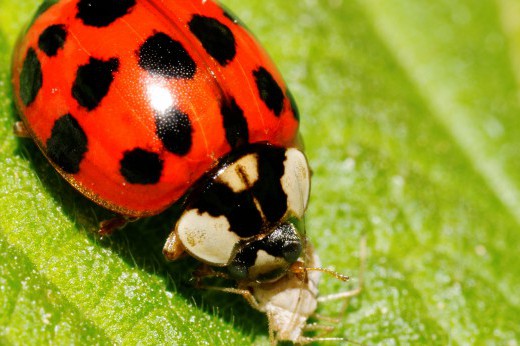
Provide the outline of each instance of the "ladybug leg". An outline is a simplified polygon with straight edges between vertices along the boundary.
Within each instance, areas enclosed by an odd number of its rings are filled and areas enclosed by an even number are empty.
[[[130,222],[136,221],[138,219],[133,217],[128,217],[120,215],[111,219],[100,222],[98,233],[101,236],[108,236],[112,235],[115,231],[125,226]]]
[[[193,278],[195,281],[195,286],[200,289],[210,288],[215,289],[213,286],[207,286],[202,284],[202,280],[206,278],[215,278],[232,279],[226,273],[217,271],[213,269],[213,268],[206,264],[201,264],[193,273]]]
[[[241,295],[250,305],[253,308],[259,311],[263,311],[259,304],[253,295],[250,290],[242,288],[223,287],[215,286],[201,286],[201,288],[218,291],[228,293]]]
[[[16,136],[22,138],[29,138],[30,136],[30,134],[25,125],[22,121],[18,121],[14,124],[13,129],[13,131]]]
[[[216,286],[202,286],[201,288],[223,292],[228,293],[241,295],[248,303],[252,308],[256,310],[262,312],[266,312],[260,305],[254,296],[251,291],[245,288],[220,287]],[[273,327],[274,319],[271,312],[268,311],[266,314],[268,319],[270,345],[276,345],[276,339]]]
[[[165,244],[163,248],[163,253],[165,257],[168,261],[175,261],[181,257],[185,254],[184,247],[177,234],[176,231],[172,231],[167,239]]]

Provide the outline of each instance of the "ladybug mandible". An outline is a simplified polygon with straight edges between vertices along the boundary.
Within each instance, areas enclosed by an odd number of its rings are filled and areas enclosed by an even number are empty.
[[[210,266],[224,269],[229,277],[236,279],[242,289],[261,299],[254,291],[264,292],[263,285],[285,280],[281,290],[296,279],[287,277],[305,269],[302,260],[308,249],[301,223],[309,199],[310,173],[306,159],[298,144],[298,112],[288,89],[270,58],[253,37],[231,14],[213,1],[203,0],[150,1],[130,0],[47,0],[40,7],[14,52],[12,79],[15,101],[23,122],[16,123],[16,133],[31,137],[58,172],[73,186],[92,201],[122,216],[103,224],[104,231],[121,226],[126,218],[138,218],[158,214],[186,195],[184,209],[164,247],[165,256],[172,261],[185,252]],[[304,315],[304,322],[314,309]],[[303,327],[295,333],[301,337]],[[306,285],[308,281],[297,279]]]

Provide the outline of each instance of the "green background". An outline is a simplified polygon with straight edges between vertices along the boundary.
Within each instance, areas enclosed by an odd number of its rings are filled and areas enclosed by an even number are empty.
[[[478,344],[517,345],[520,338],[520,119],[520,2],[512,0],[432,0],[428,1],[388,0],[303,0],[295,1],[225,0],[225,4],[242,19],[266,47],[282,71],[300,107],[306,151],[314,171],[311,203],[307,215],[307,231],[325,266],[354,277],[348,285],[325,276],[321,285],[321,293],[332,293],[355,287],[359,273],[359,244],[362,233],[367,233],[368,247],[365,291],[353,300],[332,334],[367,344],[404,344],[455,345]],[[196,261],[165,264],[160,251],[175,212],[137,222],[108,239],[99,239],[93,232],[98,221],[110,215],[81,197],[62,181],[28,140],[15,139],[11,130],[16,118],[12,105],[9,78],[9,58],[18,33],[37,8],[38,0],[0,1],[0,344],[229,344],[268,343],[266,318],[253,310],[239,297],[193,289],[190,277]],[[337,315],[339,305],[333,302],[320,308],[323,315]]]

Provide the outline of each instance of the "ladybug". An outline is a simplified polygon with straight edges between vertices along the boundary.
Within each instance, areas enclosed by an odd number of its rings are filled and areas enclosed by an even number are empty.
[[[129,220],[158,214],[180,200],[184,200],[183,211],[166,242],[163,251],[167,259],[174,260],[186,253],[238,282],[237,293],[244,295],[253,306],[263,311],[272,298],[265,298],[265,285],[273,285],[283,292],[296,280],[313,292],[317,279],[308,280],[304,261],[310,249],[302,226],[310,189],[310,170],[298,138],[299,114],[293,99],[280,74],[267,54],[245,27],[227,10],[211,0],[146,1],[142,0],[47,0],[42,4],[18,43],[14,53],[12,75],[15,103],[22,120],[16,124],[15,131],[18,135],[31,137],[59,174],[86,197],[121,216],[102,224],[102,231],[108,233]],[[301,340],[304,324],[290,333],[273,338]],[[275,319],[270,328],[277,335],[284,321]],[[303,314],[304,321],[315,311],[315,305]],[[255,306],[250,298],[262,302]]]

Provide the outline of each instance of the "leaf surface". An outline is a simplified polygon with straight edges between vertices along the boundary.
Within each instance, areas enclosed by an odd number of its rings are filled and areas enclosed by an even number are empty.
[[[520,8],[514,0],[471,0],[415,2],[394,0],[380,1],[309,0],[278,2],[226,0],[225,4],[253,31],[277,62],[299,105],[306,151],[313,169],[312,194],[306,229],[324,264],[354,278],[346,285],[325,276],[320,289],[324,295],[357,286],[359,274],[359,243],[363,233],[368,237],[368,252],[363,295],[353,299],[333,334],[366,344],[516,344],[520,338],[520,259],[516,252],[520,247],[520,25]],[[189,277],[197,262],[188,259],[168,264],[162,258],[161,247],[177,212],[173,211],[134,223],[108,240],[93,235],[97,222],[111,215],[74,192],[53,170],[30,141],[13,137],[11,128],[17,118],[12,104],[9,77],[10,57],[17,35],[39,4],[34,0],[19,2],[0,0],[0,235],[0,344],[234,344],[268,343],[266,317],[253,311],[241,298],[194,289]],[[319,313],[333,315],[341,308],[337,302],[323,305]]]

